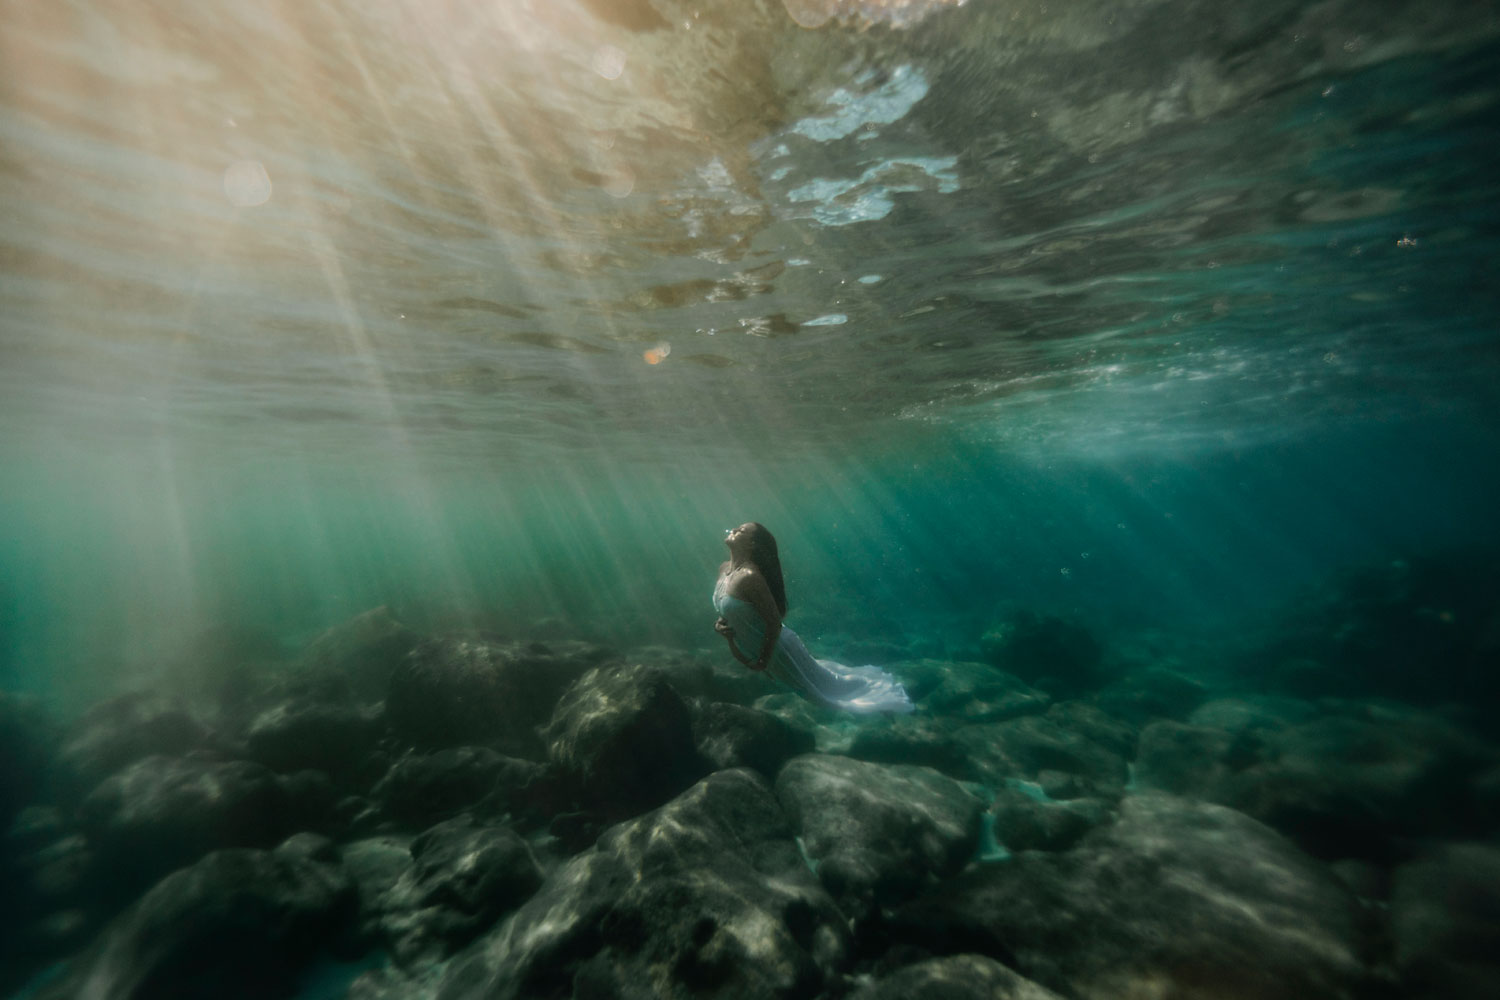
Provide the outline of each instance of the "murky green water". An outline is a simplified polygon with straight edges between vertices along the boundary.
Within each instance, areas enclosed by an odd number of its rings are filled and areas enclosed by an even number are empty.
[[[828,22],[778,3],[381,3],[8,3],[0,20],[0,685],[73,700],[202,649],[286,650],[335,620],[384,602],[421,625],[480,624],[506,633],[708,645],[712,578],[724,527],[756,517],[779,534],[798,628],[832,650],[862,642],[956,651],[1005,603],[1078,611],[1096,622],[1197,624],[1276,604],[1336,566],[1416,548],[1492,541],[1496,442],[1496,7],[1492,4],[971,3],[858,7]]]

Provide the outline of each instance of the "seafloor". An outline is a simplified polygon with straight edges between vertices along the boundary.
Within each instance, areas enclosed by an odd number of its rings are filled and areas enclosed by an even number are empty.
[[[579,641],[507,642],[481,634],[419,635],[382,607],[329,630],[290,665],[224,649],[146,689],[107,698],[66,722],[20,696],[0,696],[4,886],[0,989],[26,997],[156,998],[383,997],[497,998],[1257,998],[1492,997],[1500,972],[1500,754],[1492,722],[1500,640],[1491,558],[1469,553],[1352,568],[1257,628],[1225,636],[1110,631],[1017,608],[948,659],[888,657],[919,706],[910,718],[859,718],[827,712],[736,666],[717,650],[609,649]]]

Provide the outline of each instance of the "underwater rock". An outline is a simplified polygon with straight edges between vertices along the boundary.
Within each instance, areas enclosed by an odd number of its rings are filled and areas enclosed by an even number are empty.
[[[1049,695],[1030,686],[1014,675],[982,663],[929,660],[893,664],[891,669],[907,686],[908,692],[919,705],[919,711],[949,718],[963,723],[996,722],[1045,711],[1051,700]]]
[[[53,724],[34,699],[0,691],[0,830],[8,829],[19,811],[25,806],[35,801],[42,790],[47,773],[51,749],[57,743]]]
[[[1271,829],[1233,810],[1153,793],[1124,798],[1118,822],[1089,833],[1073,850],[1061,853],[1023,852],[1003,862],[978,866],[940,889],[891,913],[891,936],[941,953],[978,951],[993,956],[1030,979],[1069,997],[1169,996],[1183,1000],[1276,1000],[1291,996],[1350,998],[1361,995],[1365,977],[1357,902],[1329,872]]]
[[[503,644],[479,637],[451,637],[426,641],[413,650],[392,674],[386,697],[386,718],[394,732],[422,749],[486,743],[507,754],[535,759],[543,750],[535,728],[546,723],[562,693],[588,669],[610,655],[604,649],[584,643],[553,643]]]
[[[543,733],[549,758],[563,779],[574,785],[586,806],[612,819],[630,817],[669,800],[704,774],[708,768],[696,751],[688,708],[660,672],[638,665],[618,668],[594,668],[578,680],[559,701],[551,722]]]
[[[502,755],[486,747],[452,747],[427,755],[411,754],[394,763],[370,794],[382,804],[385,813],[402,824],[420,828],[467,810],[498,814],[517,807],[524,797],[523,790],[540,775],[543,768],[536,763]]]
[[[1054,703],[1045,713],[1047,719],[1063,729],[1075,732],[1127,760],[1135,758],[1139,732],[1137,726],[1114,716],[1097,706],[1086,701],[1071,700]]]
[[[651,646],[631,651],[629,662],[647,664],[661,672],[676,691],[685,699],[698,699],[749,706],[759,698],[785,689],[763,672],[751,671],[729,659],[726,651],[722,657],[713,658],[659,646]]]
[[[53,807],[29,806],[14,819],[0,855],[0,923],[0,994],[5,994],[40,967],[86,943],[87,936],[97,930],[100,917],[88,896],[89,876],[94,867],[93,853],[84,837],[66,826],[60,811]]]
[[[1000,789],[990,809],[994,822],[995,839],[1012,853],[1027,850],[1061,851],[1071,848],[1088,832],[1111,819],[1110,805],[1098,799],[1076,798],[1065,801],[1051,801],[1028,794],[1009,784]]]
[[[806,854],[821,880],[846,914],[858,920],[874,907],[908,896],[930,880],[954,874],[972,857],[978,844],[983,804],[956,782],[929,768],[906,765],[880,765],[837,756],[811,754],[793,759],[782,768],[775,782],[776,795],[801,838]]]
[[[92,707],[73,724],[58,757],[67,777],[79,792],[86,792],[111,775],[151,755],[178,756],[205,746],[209,732],[178,703],[155,694],[132,693],[110,699]]]
[[[343,686],[359,701],[375,701],[384,697],[394,671],[422,640],[420,635],[397,620],[389,607],[380,605],[326,630],[311,641],[303,653],[300,673]]]
[[[1044,769],[1074,775],[1088,784],[1079,790],[1095,796],[1118,797],[1128,780],[1128,768],[1122,757],[1084,735],[1064,727],[1049,717],[1028,716],[1002,723],[968,726],[955,730],[955,739],[968,753],[978,780],[993,787],[1007,778],[1036,779]]]
[[[1401,996],[1421,1000],[1487,1000],[1494,995],[1496,983],[1500,983],[1500,848],[1492,844],[1459,843],[1442,845],[1416,861],[1401,867],[1395,873],[1390,915],[1396,965],[1401,985]]]
[[[1174,671],[1154,667],[1131,672],[1110,683],[1094,695],[1094,700],[1106,713],[1140,724],[1159,718],[1183,719],[1208,698],[1208,690],[1204,684]]]
[[[378,924],[397,960],[405,966],[442,957],[461,947],[505,913],[523,903],[542,883],[542,874],[528,845],[508,827],[476,826],[469,817],[460,817],[429,829],[410,842],[411,862],[377,900]]]
[[[1021,610],[985,633],[981,640],[982,653],[990,663],[1055,696],[1071,696],[1096,688],[1104,678],[1100,668],[1102,648],[1089,631],[1082,626],[1054,616]]]
[[[251,758],[279,772],[288,773],[304,769],[317,769],[337,778],[354,777],[365,765],[382,731],[379,713],[346,704],[333,704],[302,698],[293,698],[266,710],[253,720],[246,735],[247,750]]]
[[[78,812],[84,831],[97,850],[101,876],[111,889],[110,894],[132,894],[169,871],[188,864],[215,848],[269,846],[296,830],[300,819],[291,794],[273,772],[261,765],[245,761],[221,762],[189,758],[149,756],[104,781],[86,797]]]
[[[815,996],[843,963],[849,943],[843,917],[800,858],[791,830],[766,781],[750,770],[717,771],[656,811],[609,829],[592,848],[555,870],[531,899],[446,971],[437,991],[438,1000],[516,1000],[539,996],[706,997],[740,1000],[786,1000]]]
[[[958,780],[981,780],[983,774],[972,762],[968,752],[956,736],[953,724],[945,719],[931,717],[919,712],[915,714],[897,717],[887,726],[860,728],[847,751],[848,757],[876,763],[918,765],[932,768]]]
[[[245,849],[217,850],[167,877],[112,922],[94,946],[55,987],[43,991],[44,998],[105,997],[115,1000],[157,1000],[164,997],[213,997],[228,1000],[261,1000],[292,995],[299,971],[352,917],[355,896],[348,878],[338,868],[279,852]]]
[[[1143,732],[1136,776],[1140,782],[1237,808],[1278,829],[1316,856],[1330,860],[1351,857],[1387,862],[1409,854],[1408,840],[1418,836],[1465,834],[1484,826],[1473,783],[1496,759],[1496,750],[1441,717],[1391,703],[1324,703],[1322,715],[1278,728],[1246,726],[1237,732],[1173,723],[1154,723]]]
[[[1057,994],[1023,977],[999,962],[981,955],[966,954],[917,962],[860,989],[850,995],[849,1000],[1018,1000],[1062,1000]]]
[[[1422,704],[1450,701],[1491,710],[1500,698],[1500,603],[1496,599],[1494,550],[1474,549],[1425,555],[1360,566],[1341,572],[1290,610],[1271,636],[1244,657],[1244,670],[1261,685],[1268,677],[1281,680],[1284,689],[1303,696],[1385,696]]]
[[[815,742],[812,732],[794,727],[779,716],[753,708],[721,702],[699,705],[693,713],[693,733],[698,752],[713,770],[741,767],[751,768],[772,779],[787,759],[814,750]]]

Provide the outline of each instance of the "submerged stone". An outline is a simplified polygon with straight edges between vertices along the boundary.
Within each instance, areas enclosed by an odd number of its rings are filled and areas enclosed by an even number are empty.
[[[83,802],[79,815],[84,830],[98,851],[101,878],[116,893],[129,894],[175,868],[191,863],[215,848],[265,846],[276,843],[300,826],[292,795],[273,772],[261,765],[243,761],[226,762],[154,756],[141,760],[100,784]]]
[[[995,960],[981,955],[959,955],[918,962],[851,993],[849,1000],[979,1000],[1061,1000],[1059,995],[1022,976]]]
[[[449,637],[426,642],[413,649],[391,676],[386,698],[386,717],[392,729],[404,739],[421,748],[437,748],[467,744],[490,744],[504,753],[533,758],[543,751],[535,729],[546,723],[562,693],[589,668],[609,655],[606,650],[583,643],[503,644],[479,637]]]
[[[164,998],[213,997],[225,1000],[261,1000],[292,995],[299,973],[318,950],[333,940],[353,914],[354,894],[348,879],[338,868],[280,852],[233,849],[212,852],[191,866],[172,873],[112,922],[95,946],[78,960],[70,974],[42,995],[50,1000],[84,996],[124,1000],[160,1000]]]
[[[381,804],[386,814],[403,825],[421,828],[468,809],[499,814],[522,804],[525,788],[541,774],[543,768],[534,762],[508,757],[486,747],[450,747],[431,754],[411,754],[394,763],[370,794]]]
[[[345,687],[358,701],[373,701],[383,698],[396,669],[421,640],[421,636],[397,620],[389,606],[379,606],[328,629],[312,640],[303,654],[303,672]]]
[[[956,782],[931,769],[907,765],[880,765],[837,756],[814,754],[794,758],[780,771],[775,784],[777,797],[800,835],[809,861],[846,914],[859,919],[873,907],[910,895],[928,881],[956,873],[973,855],[978,844],[983,804]]]
[[[92,707],[73,724],[59,754],[59,760],[66,774],[80,791],[87,791],[109,776],[151,755],[178,756],[206,745],[208,731],[177,702],[154,694],[132,693],[113,698]]]
[[[369,907],[380,915],[375,919],[396,959],[404,965],[449,954],[489,927],[499,917],[521,904],[542,882],[542,874],[528,845],[508,827],[477,826],[468,817],[460,817],[429,829],[412,841],[409,849],[411,861]]]
[[[615,669],[595,668],[579,679],[559,702],[549,725],[543,733],[551,763],[577,790],[585,806],[613,819],[629,817],[667,801],[705,773],[708,765],[699,757],[693,738],[691,717],[684,702],[660,673],[640,665]]]
[[[699,754],[716,770],[747,766],[769,778],[773,778],[787,758],[813,751],[815,743],[812,733],[795,727],[780,717],[758,709],[722,702],[715,702],[698,706],[693,715],[693,731]]]
[[[1419,1000],[1489,1000],[1500,980],[1500,848],[1493,844],[1462,843],[1442,845],[1396,870],[1390,907],[1391,929],[1402,996]]]
[[[708,997],[741,1000],[785,1000],[815,996],[844,960],[848,943],[843,917],[800,859],[788,823],[764,779],[745,769],[717,771],[656,811],[608,829],[595,846],[552,872],[536,895],[446,972],[436,993],[440,1000],[516,1000],[541,996]]]
[[[1091,832],[1072,850],[1060,853],[1023,852],[1004,862],[980,866],[942,889],[894,912],[891,936],[938,952],[977,951],[988,954],[1050,989],[1074,997],[1170,996],[1184,1000],[1276,1000],[1291,996],[1356,998],[1368,985],[1358,904],[1329,871],[1269,828],[1236,811],[1155,793],[1124,798],[1118,822]]]
[[[1102,648],[1090,632],[1082,626],[1054,616],[1025,610],[1017,612],[987,632],[981,639],[981,647],[985,657],[990,663],[1055,696],[1067,696],[1090,690],[1098,686],[1104,678],[1101,670]]]

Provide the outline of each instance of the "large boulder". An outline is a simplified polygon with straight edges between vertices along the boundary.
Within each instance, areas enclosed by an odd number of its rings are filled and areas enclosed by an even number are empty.
[[[1275,1000],[1290,996],[1354,998],[1367,987],[1359,906],[1347,889],[1324,867],[1269,828],[1234,810],[1154,793],[1123,799],[1119,820],[1086,836],[1073,850],[1060,853],[1023,852],[1003,862],[981,866],[939,890],[897,910],[891,917],[891,937],[940,953],[979,951],[1001,960],[1021,974],[1064,995],[1089,1000],[1135,996],[1168,996],[1185,1000]]]
[[[976,853],[983,804],[956,782],[929,768],[904,765],[881,765],[835,756],[812,754],[793,759],[783,767],[776,780],[776,793],[820,878],[846,914],[859,919],[874,907],[908,896],[929,881],[955,874]]]
[[[466,816],[430,828],[410,843],[411,862],[377,900],[378,924],[395,958],[405,966],[451,954],[531,895],[543,881],[540,869],[528,845],[508,827],[478,826]]]
[[[422,643],[410,652],[391,676],[386,695],[386,718],[391,728],[408,743],[424,749],[470,744],[490,744],[504,753],[535,759],[543,750],[535,729],[547,722],[559,697],[578,677],[610,654],[601,648],[582,643],[504,644],[481,637],[447,637]]]
[[[289,699],[265,710],[255,717],[248,729],[246,740],[249,757],[279,772],[288,773],[306,769],[320,770],[338,778],[355,778],[369,767],[371,754],[382,732],[382,725],[378,712],[345,703],[333,703],[302,697]]]
[[[999,962],[985,956],[969,954],[920,961],[859,989],[849,996],[849,1000],[984,1000],[1062,1000],[1057,994],[1023,977]]]
[[[70,726],[58,758],[67,781],[79,792],[86,792],[106,778],[146,757],[154,755],[177,756],[206,746],[210,733],[179,702],[155,694],[132,693],[113,698],[93,706]]]
[[[713,770],[749,767],[772,779],[787,758],[813,751],[816,740],[810,731],[795,727],[780,717],[758,709],[724,702],[699,704],[693,712],[693,731],[698,752]]]
[[[1441,717],[1392,703],[1323,703],[1317,715],[1297,714],[1281,721],[1243,712],[1195,713],[1193,719],[1219,718],[1236,728],[1167,722],[1153,723],[1142,732],[1136,777],[1142,784],[1235,807],[1282,831],[1315,855],[1329,860],[1355,856],[1388,863],[1410,854],[1413,839],[1433,835],[1463,835],[1478,832],[1485,823],[1475,784],[1496,759],[1496,750]]]
[[[1471,547],[1458,551],[1428,554],[1358,566],[1341,571],[1316,591],[1300,597],[1271,635],[1244,656],[1244,669],[1260,684],[1280,682],[1285,690],[1304,696],[1389,697],[1420,703],[1457,702],[1489,715],[1500,698],[1500,604],[1496,598],[1496,551]]]
[[[292,995],[303,967],[340,932],[354,912],[354,895],[349,880],[337,867],[314,862],[292,852],[233,849],[214,852],[168,876],[111,923],[94,947],[77,961],[69,974],[43,994],[51,1000],[84,996],[122,1000],[201,997],[254,1000]]]
[[[971,767],[971,777],[993,787],[1011,777],[1035,781],[1045,770],[1073,776],[1078,786],[1077,794],[1117,797],[1129,779],[1128,767],[1122,756],[1076,729],[1061,723],[1050,714],[1046,716],[1027,716],[1005,722],[962,727],[954,732],[955,741],[967,752]]]
[[[465,811],[497,815],[519,807],[525,803],[525,789],[544,771],[540,764],[503,755],[486,747],[452,747],[429,754],[410,754],[393,764],[371,793],[387,815],[403,826],[421,829]]]
[[[981,649],[989,662],[1028,683],[1058,697],[1077,695],[1097,687],[1105,678],[1101,665],[1103,648],[1085,627],[1058,617],[1020,609],[985,633],[981,640]]]
[[[1493,844],[1463,843],[1442,845],[1396,871],[1390,911],[1396,965],[1401,984],[1401,996],[1415,1000],[1484,1000],[1493,996],[1500,979],[1500,848]]]
[[[614,820],[635,815],[671,799],[709,769],[696,750],[688,708],[662,674],[644,666],[593,669],[578,680],[561,699],[543,735],[549,759],[563,779],[574,786],[584,806]]]
[[[961,723],[995,722],[1045,711],[1051,700],[1049,694],[1032,687],[1014,675],[984,663],[925,659],[890,665],[923,713],[948,718]]]
[[[608,829],[595,846],[554,871],[529,901],[446,971],[437,991],[438,1000],[505,1000],[549,996],[611,996],[666,999],[690,996],[739,1000],[789,1000],[817,995],[845,960],[849,941],[844,919],[802,861],[786,819],[764,779],[744,769],[717,771],[656,811]]]
[[[18,812],[41,795],[49,766],[50,750],[56,740],[53,724],[33,699],[0,691],[0,833],[7,829]]]
[[[343,688],[360,701],[375,701],[384,697],[392,675],[421,640],[421,636],[400,622],[389,607],[381,605],[326,630],[311,641],[304,652],[300,671],[319,687]]]
[[[277,842],[301,826],[295,799],[284,782],[264,766],[244,761],[223,762],[199,759],[149,756],[102,782],[82,803],[79,815],[84,831],[97,851],[102,881],[116,892],[129,895],[173,869],[189,864],[215,848],[267,846]]]

